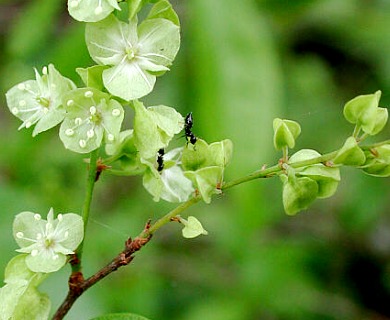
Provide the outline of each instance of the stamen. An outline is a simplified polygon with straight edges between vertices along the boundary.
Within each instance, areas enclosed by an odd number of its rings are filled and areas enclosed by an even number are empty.
[[[112,111],[112,115],[116,117],[120,115],[121,113],[120,109],[113,109]]]
[[[98,15],[102,13],[103,9],[101,6],[97,6],[99,7],[96,7],[94,11],[95,15]]]
[[[19,110],[15,107],[13,108],[12,108],[11,112],[13,112],[11,113],[15,115],[19,114]]]
[[[89,110],[90,110],[91,115],[95,115],[97,111],[95,106],[91,106]]]
[[[20,100],[19,102],[19,106],[22,107],[26,106],[26,101],[24,100]]]
[[[91,129],[87,131],[87,137],[89,138],[93,138],[95,134],[94,130],[92,129]]]
[[[16,235],[17,238],[22,239],[24,237],[24,233],[22,232],[17,232]]]
[[[41,215],[39,214],[34,214],[34,219],[38,221],[41,220]]]
[[[93,96],[93,92],[91,91],[86,91],[84,94],[85,97],[87,98],[91,98]]]
[[[47,72],[47,68],[45,65],[42,69],[42,73],[43,75],[47,75],[48,71]]]
[[[33,249],[31,252],[31,256],[37,256],[39,252],[37,249]]]
[[[62,214],[58,214],[57,219],[61,222],[63,219],[63,215]]]
[[[82,122],[83,122],[81,118],[77,117],[79,118],[75,118],[75,120],[74,120],[76,125],[78,126],[82,124]]]
[[[70,6],[71,8],[75,8],[79,5],[79,1],[75,0],[74,0],[70,2]]]
[[[19,83],[21,84],[17,84],[19,85],[17,86],[19,90],[23,90],[22,91],[26,89],[26,87],[24,83]]]
[[[79,145],[81,148],[85,148],[86,146],[86,141],[82,139],[80,140],[79,141]]]
[[[74,130],[72,129],[66,129],[65,134],[68,136],[73,136],[74,134]]]
[[[113,134],[108,134],[107,139],[108,137],[108,140],[112,142],[112,140],[113,142],[115,138]]]
[[[67,101],[66,104],[69,108],[70,107],[74,105],[74,100],[71,99]]]

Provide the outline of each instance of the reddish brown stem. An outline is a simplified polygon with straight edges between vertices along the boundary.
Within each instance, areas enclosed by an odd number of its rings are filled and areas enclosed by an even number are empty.
[[[72,272],[72,273],[69,279],[69,290],[65,299],[54,315],[52,320],[59,320],[63,319],[78,298],[89,288],[119,268],[126,265],[130,264],[134,257],[133,254],[138,251],[151,239],[151,235],[149,233],[150,221],[148,221],[142,234],[147,234],[147,237],[138,237],[133,240],[130,238],[126,241],[124,250],[117,255],[111,262],[87,279],[84,279],[82,272],[78,271]],[[80,262],[76,255],[69,261],[73,265],[78,265]]]

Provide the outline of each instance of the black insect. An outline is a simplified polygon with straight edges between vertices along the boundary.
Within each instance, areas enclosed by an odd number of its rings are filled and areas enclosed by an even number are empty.
[[[158,172],[161,172],[163,170],[164,166],[164,158],[163,160],[164,154],[164,149],[162,148],[158,150],[157,157],[157,162],[158,166],[157,168]]]
[[[193,133],[191,130],[193,125],[193,121],[192,112],[189,112],[185,118],[185,122],[184,127],[185,134],[187,141],[194,145],[196,144],[197,138]]]

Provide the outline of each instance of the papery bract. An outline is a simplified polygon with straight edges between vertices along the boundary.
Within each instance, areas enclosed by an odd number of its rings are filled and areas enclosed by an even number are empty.
[[[6,94],[7,103],[8,107],[13,114],[24,122],[18,129],[28,128],[34,125],[33,136],[34,136],[55,126],[61,122],[65,116],[65,110],[62,104],[62,95],[76,87],[72,81],[64,77],[56,70],[52,64],[49,64],[48,68],[43,68],[42,77],[35,69],[36,80],[30,80],[20,83],[9,90]]]

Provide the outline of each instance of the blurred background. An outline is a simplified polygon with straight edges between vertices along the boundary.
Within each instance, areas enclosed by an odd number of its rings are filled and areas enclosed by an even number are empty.
[[[129,266],[120,270],[92,288],[78,300],[66,319],[87,319],[108,312],[133,312],[158,320],[351,319],[390,319],[390,180],[371,177],[349,168],[342,170],[342,179],[337,194],[329,199],[316,201],[308,210],[293,217],[284,215],[281,198],[281,182],[277,179],[254,181],[227,191],[209,205],[199,204],[187,211],[201,220],[209,235],[190,240],[182,238],[180,225],[170,224],[160,230]],[[272,121],[274,117],[289,118],[300,122],[303,131],[295,149],[312,148],[324,154],[340,147],[354,128],[342,118],[343,104],[355,96],[382,90],[381,107],[390,104],[390,0],[174,0],[173,4],[182,21],[182,47],[170,72],[157,80],[156,90],[143,100],[148,105],[163,104],[175,107],[183,114],[193,111],[195,134],[210,142],[230,138],[234,144],[234,158],[226,173],[226,181],[278,162],[280,155],[272,147]],[[74,68],[92,65],[84,41],[84,24],[72,20],[68,15],[64,1],[42,0],[1,0],[0,5],[0,228],[0,271],[4,268],[17,247],[12,237],[13,216],[22,211],[38,212],[45,215],[52,206],[56,212],[81,212],[86,174],[83,156],[65,150],[55,129],[32,138],[30,130],[16,131],[21,122],[10,114],[5,103],[5,92],[16,83],[34,78],[33,68],[53,63],[60,72],[81,85]],[[96,188],[85,248],[84,273],[90,276],[120,251],[126,238],[139,234],[148,218],[157,219],[175,206],[166,202],[155,203],[143,188],[140,177],[119,178],[103,174]],[[50,294],[55,310],[65,296],[70,269],[67,265],[61,272],[50,276],[40,289]],[[377,139],[389,138],[389,125]]]

